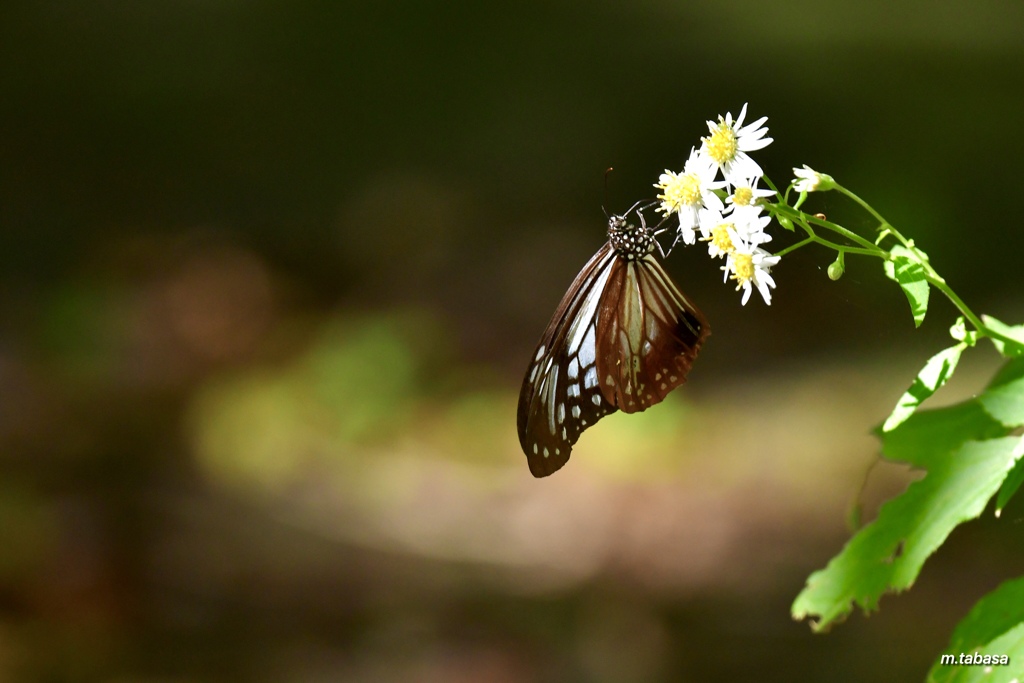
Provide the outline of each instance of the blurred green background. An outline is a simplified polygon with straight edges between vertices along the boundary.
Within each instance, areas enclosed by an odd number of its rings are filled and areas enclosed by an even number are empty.
[[[800,249],[777,267],[775,303],[744,306],[700,249],[675,251],[667,267],[710,319],[714,332],[686,386],[646,414],[610,417],[583,436],[568,467],[546,481],[531,478],[515,434],[516,398],[529,355],[568,282],[604,240],[604,169],[610,166],[609,211],[649,196],[662,169],[678,169],[710,119],[750,102],[750,117],[766,115],[775,143],[756,157],[780,184],[803,162],[853,187],[928,251],[936,267],[977,310],[1021,322],[1020,161],[1024,153],[1024,5],[1013,0],[982,2],[415,2],[109,0],[89,3],[6,2],[0,13],[0,681],[825,681],[920,680],[972,602],[1024,568],[1021,504],[957,531],[911,591],[821,637],[787,616],[791,599],[848,537],[843,518],[877,452],[870,435],[928,355],[947,345],[954,309],[936,297],[924,327],[914,330],[904,298],[875,263],[850,259],[839,283],[824,277],[829,254]],[[868,513],[917,475],[890,464],[873,470],[864,493]],[[964,360],[949,397],[970,395],[998,360],[987,348]],[[807,205],[854,229],[871,230],[866,218],[827,194]]]

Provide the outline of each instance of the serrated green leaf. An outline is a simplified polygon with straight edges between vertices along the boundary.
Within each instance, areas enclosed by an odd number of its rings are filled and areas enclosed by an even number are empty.
[[[999,514],[1024,482],[1024,457],[1016,463],[1016,465],[1003,482],[997,497],[996,504],[996,514]]]
[[[812,574],[791,608],[794,619],[815,618],[812,629],[820,631],[845,618],[856,605],[869,612],[876,609],[883,592],[901,592],[911,586],[926,559],[941,545],[956,526],[980,515],[1020,455],[1022,440],[1016,436],[980,441],[969,441],[954,449],[941,452],[930,458],[927,476],[909,486],[903,494],[882,506],[876,520],[857,533],[827,567]]]
[[[1007,427],[1016,427],[1024,425],[1024,356],[1012,359],[1005,363],[982,394],[978,396],[978,400],[988,413]]]
[[[990,415],[975,398],[958,404],[937,409],[916,412],[895,430],[883,433],[879,427],[875,432],[883,442],[883,455],[892,460],[904,462],[913,466],[928,469],[937,458],[941,460],[950,452],[968,441],[989,439],[1007,435],[1010,430]]]
[[[893,411],[883,425],[882,430],[888,432],[893,430],[913,414],[922,402],[933,395],[953,374],[963,350],[967,347],[967,343],[959,343],[938,353],[928,360],[908,390],[901,397]]]
[[[1010,665],[992,667],[960,665],[943,665],[940,657],[929,673],[928,683],[984,683],[1011,682],[1021,671],[1021,664],[1024,660],[1024,578],[1019,578],[1003,584],[979,601],[955,629],[948,648],[943,652],[959,658],[961,654],[1006,655]]]
[[[983,315],[982,319],[985,325],[994,331],[999,333],[1015,341],[1005,341],[998,339],[992,339],[993,343],[1001,354],[1007,357],[1014,357],[1024,355],[1024,325],[1016,326],[1010,326],[988,315]]]
[[[891,279],[897,282],[903,290],[909,302],[916,327],[920,326],[924,319],[927,309],[929,297],[929,288],[924,267],[912,251],[902,246],[898,246],[891,249],[892,259],[883,262],[886,275]]]

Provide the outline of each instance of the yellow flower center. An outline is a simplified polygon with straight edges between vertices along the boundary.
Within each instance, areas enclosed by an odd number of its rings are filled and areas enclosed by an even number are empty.
[[[734,251],[734,246],[729,233],[729,228],[734,227],[734,223],[722,223],[711,229],[710,238],[711,243],[719,250],[724,253],[728,253]]]
[[[733,160],[737,154],[738,148],[737,136],[730,125],[721,120],[710,136],[703,139],[708,154],[717,164],[722,165]]]
[[[744,284],[752,279],[755,271],[753,263],[752,255],[748,254],[733,254],[733,266],[734,274],[731,278],[737,281],[740,285]]]
[[[682,208],[696,206],[702,202],[700,179],[695,173],[679,174],[657,187],[664,189],[664,194],[659,194],[658,197],[669,212],[677,211]]]
[[[753,197],[753,192],[751,188],[747,187],[738,187],[733,194],[733,203],[739,206],[748,206],[751,204]]]

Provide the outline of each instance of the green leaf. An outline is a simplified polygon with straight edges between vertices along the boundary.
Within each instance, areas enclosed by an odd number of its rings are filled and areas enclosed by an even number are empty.
[[[1024,357],[1018,357],[1010,360],[1002,367],[982,394],[977,398],[988,413],[1007,427],[1016,427],[1024,425]]]
[[[1024,458],[1022,458],[1006,478],[1001,486],[996,502],[996,515],[998,516],[1013,496],[1024,482]]]
[[[1008,683],[1020,672],[1021,663],[1024,659],[1024,578],[1019,578],[1005,583],[979,601],[955,629],[949,646],[944,653],[959,658],[961,654],[1006,655],[1010,665],[995,665],[988,671],[986,666],[953,665],[943,664],[940,657],[932,668],[927,679],[929,683],[995,683],[999,682]]]
[[[891,251],[892,259],[884,262],[885,274],[901,286],[909,302],[916,326],[919,327],[923,321],[927,310],[929,295],[929,287],[926,277],[925,270],[914,251],[901,246],[896,246]]]
[[[815,618],[812,628],[818,632],[846,617],[855,605],[868,612],[877,609],[880,598],[887,591],[899,592],[911,586],[926,559],[942,544],[954,528],[961,523],[979,516],[1021,454],[1022,440],[1016,436],[980,441],[968,441],[953,449],[930,454],[927,476],[909,486],[905,493],[882,506],[876,520],[857,533],[827,567],[812,574],[791,608],[794,619]]]
[[[992,417],[975,398],[958,404],[937,409],[917,412],[896,429],[885,434],[876,428],[876,434],[883,440],[883,454],[890,459],[907,463],[920,468],[930,468],[936,461],[945,459],[949,453],[968,441],[989,439],[1007,435],[1010,430]]]
[[[1005,341],[998,339],[991,338],[993,343],[1001,354],[1007,357],[1014,357],[1024,355],[1024,325],[1018,326],[1010,326],[988,315],[982,315],[983,323],[992,330],[1001,334],[1015,341]]]
[[[952,654],[958,658],[962,655],[971,656],[999,655],[998,665],[986,665],[981,661],[971,665],[965,664],[943,665],[940,659],[929,674],[928,683],[1020,683],[1020,661],[1024,659],[1024,624],[1020,624],[997,638],[969,651],[963,650]]]
[[[910,387],[899,400],[891,415],[887,419],[883,425],[882,429],[885,433],[891,431],[901,424],[914,413],[919,405],[947,382],[955,370],[959,359],[963,351],[967,347],[967,343],[959,343],[938,353],[929,359]]]

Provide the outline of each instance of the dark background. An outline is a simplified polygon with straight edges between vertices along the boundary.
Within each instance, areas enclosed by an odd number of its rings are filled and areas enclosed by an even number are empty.
[[[610,417],[583,437],[566,469],[544,482],[530,478],[514,432],[516,394],[530,353],[566,285],[604,239],[604,215],[650,195],[662,168],[678,170],[710,119],[750,102],[750,119],[766,114],[775,143],[755,157],[780,185],[803,163],[836,176],[927,250],[938,270],[977,311],[1020,322],[1020,161],[1024,153],[1024,6],[1016,2],[505,2],[149,1],[3,3],[0,11],[0,679],[33,681],[535,681],[920,680],[974,600],[1023,569],[1021,505],[956,531],[909,593],[820,637],[787,615],[792,598],[848,537],[843,517],[877,451],[870,435],[928,355],[947,345],[955,310],[936,295],[924,326],[915,332],[904,297],[875,262],[851,258],[839,283],[824,277],[830,254],[803,248],[773,271],[778,287],[770,309],[755,297],[745,308],[701,249],[676,250],[667,267],[712,322],[713,334],[687,385],[647,414]],[[916,475],[890,464],[873,470],[865,494],[869,513]],[[998,360],[986,347],[966,358],[948,396],[975,391]],[[872,222],[834,195],[821,195],[807,206],[869,236]],[[775,226],[776,249],[792,241]]]

